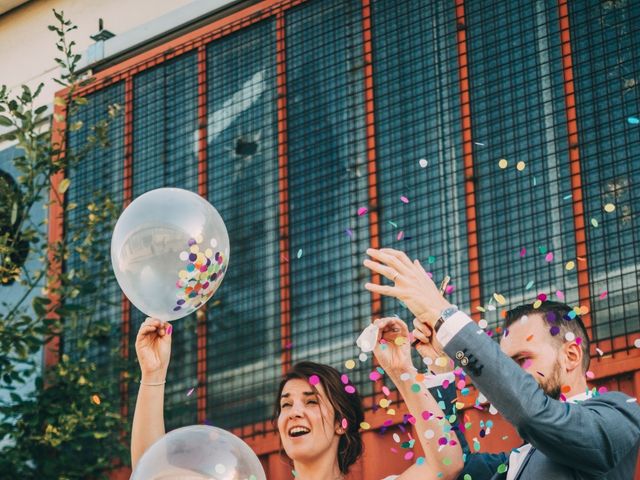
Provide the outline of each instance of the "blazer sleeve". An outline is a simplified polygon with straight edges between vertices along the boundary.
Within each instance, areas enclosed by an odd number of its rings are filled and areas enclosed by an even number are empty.
[[[554,461],[578,470],[601,474],[608,472],[633,448],[637,448],[640,437],[640,407],[627,396],[619,392],[611,392],[578,404],[571,404],[552,399],[545,394],[535,379],[501,351],[498,345],[473,323],[468,323],[444,347],[446,353],[462,367],[476,386],[509,422],[514,425],[521,437]]]
[[[465,475],[469,475],[473,479],[481,479],[506,478],[506,475],[502,475],[498,474],[498,467],[502,464],[507,464],[508,460],[508,455],[505,453],[498,453],[494,454],[488,453],[473,453],[469,454],[465,454],[464,467],[457,480],[464,480]]]

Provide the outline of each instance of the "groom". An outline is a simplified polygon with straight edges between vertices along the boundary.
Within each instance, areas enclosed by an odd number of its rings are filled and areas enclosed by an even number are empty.
[[[445,299],[417,260],[413,262],[402,252],[390,249],[368,249],[364,266],[394,282],[393,287],[367,283],[364,287],[373,292],[397,298],[405,303],[415,316],[413,333],[416,339],[443,351],[465,370],[476,386],[514,427],[527,443],[518,449],[500,454],[469,453],[462,475],[469,474],[473,480],[594,479],[633,479],[640,443],[640,408],[635,400],[619,392],[609,392],[596,396],[588,390],[585,378],[589,363],[589,339],[581,320],[569,306],[554,302],[544,302],[539,305],[518,307],[507,314],[504,334],[498,346],[464,313]]]

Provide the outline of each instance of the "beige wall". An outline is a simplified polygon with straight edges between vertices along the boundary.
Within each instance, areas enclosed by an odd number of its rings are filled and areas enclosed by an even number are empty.
[[[106,29],[117,35],[124,33],[167,13],[191,3],[194,0],[33,0],[0,16],[0,84],[13,88],[25,83],[33,87],[44,81],[46,86],[39,104],[46,104],[51,102],[54,92],[59,88],[50,80],[59,72],[53,59],[58,52],[55,47],[56,34],[48,30],[47,26],[56,22],[51,10],[63,10],[66,17],[77,25],[79,29],[70,34],[70,38],[76,41],[78,53],[84,53],[90,44],[94,43],[90,36],[98,32],[98,19],[102,18]]]

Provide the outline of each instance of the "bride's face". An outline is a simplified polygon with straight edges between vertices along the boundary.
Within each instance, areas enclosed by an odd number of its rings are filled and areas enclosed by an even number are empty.
[[[335,420],[335,410],[327,398],[325,390],[321,384],[312,387],[307,381],[300,379],[291,379],[284,386],[280,400],[280,412],[277,423],[279,432],[283,447],[288,457],[294,461],[303,462],[310,462],[328,453],[337,456],[337,452],[340,436],[344,432]]]

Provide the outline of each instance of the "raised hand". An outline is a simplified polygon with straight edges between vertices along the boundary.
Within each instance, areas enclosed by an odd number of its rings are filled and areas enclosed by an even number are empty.
[[[156,381],[164,381],[169,363],[171,350],[171,336],[172,326],[168,323],[152,318],[147,318],[142,324],[138,332],[135,343],[136,353],[140,366],[143,380]]]
[[[442,310],[450,306],[449,302],[445,299],[418,260],[412,262],[404,252],[392,249],[370,249],[366,252],[372,259],[364,260],[364,266],[394,282],[394,286],[386,286],[373,283],[364,284],[367,290],[387,296],[395,297],[404,303],[420,322],[432,327],[439,317]]]
[[[374,322],[379,329],[379,337],[373,352],[381,367],[392,377],[397,377],[402,373],[410,371],[414,369],[411,357],[411,349],[408,328],[404,321],[396,317],[381,318]],[[379,342],[384,339],[383,343]]]

